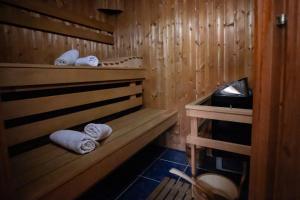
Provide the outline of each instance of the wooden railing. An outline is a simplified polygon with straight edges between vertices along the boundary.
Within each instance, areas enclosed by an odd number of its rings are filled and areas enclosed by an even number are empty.
[[[220,107],[205,105],[210,101],[211,93],[185,106],[188,118],[189,116],[190,118],[191,134],[187,136],[187,144],[191,145],[191,159],[192,175],[195,176],[196,174],[196,148],[200,147],[204,147],[221,150],[244,155],[251,156],[251,146],[216,140],[209,138],[205,137],[198,133],[199,127],[203,125],[205,121],[209,119],[226,121],[235,122],[241,123],[252,124],[252,109],[244,109],[232,108]]]

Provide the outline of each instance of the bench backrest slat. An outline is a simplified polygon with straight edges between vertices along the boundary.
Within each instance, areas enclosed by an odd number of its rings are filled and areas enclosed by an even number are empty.
[[[5,120],[16,118],[53,111],[61,109],[73,107],[97,102],[116,98],[138,94],[142,93],[142,85],[137,85],[135,86],[129,86],[107,89],[91,91],[75,93],[65,94],[50,96],[35,98],[16,100],[11,101],[3,102],[2,110]]]
[[[7,64],[0,64],[0,86],[3,87],[28,86],[32,86],[58,84],[68,84],[83,83],[103,81],[114,81],[125,80],[144,79],[144,70],[138,69],[99,69],[84,67],[86,68],[64,67],[59,67],[55,66],[51,67],[17,67],[22,64],[16,64],[16,67],[6,67]]]
[[[40,121],[19,126],[13,128],[9,128],[4,131],[8,139],[8,144],[9,146],[24,142],[28,140],[34,139],[42,136],[47,135],[53,132],[61,129],[65,129],[84,123],[94,120],[125,110],[141,105],[142,105],[142,99],[141,97],[134,99],[128,100],[95,108],[73,113],[52,118],[45,120]]]

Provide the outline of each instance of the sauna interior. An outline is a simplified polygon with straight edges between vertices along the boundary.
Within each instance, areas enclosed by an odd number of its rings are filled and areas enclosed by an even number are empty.
[[[87,0],[0,0],[0,159],[1,199],[50,199],[109,200],[180,199],[213,200],[217,199],[288,200],[300,199],[300,163],[299,159],[300,115],[299,103],[300,99],[300,1],[293,0]]]

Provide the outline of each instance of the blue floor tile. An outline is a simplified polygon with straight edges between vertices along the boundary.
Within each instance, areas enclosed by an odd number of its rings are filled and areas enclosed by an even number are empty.
[[[182,171],[186,168],[186,166],[166,161],[160,160],[158,160],[142,175],[145,177],[160,181],[165,177],[171,177],[176,179],[179,177],[170,173],[169,170],[172,168],[176,168]]]
[[[82,195],[79,199],[82,200],[92,200],[96,199],[107,200],[112,200],[114,199],[137,178],[139,173],[138,170],[140,169],[135,169],[133,168],[137,165],[133,165],[131,162],[127,162],[121,166],[112,173],[102,180],[100,181],[94,186]]]
[[[122,200],[145,200],[151,193],[159,184],[159,182],[154,181],[141,177],[129,188],[129,189],[125,191],[123,195],[119,198],[117,199]]]
[[[182,164],[187,165],[188,163],[187,159],[186,154],[185,152],[171,149],[167,149],[166,151],[161,158],[162,159],[178,163]]]

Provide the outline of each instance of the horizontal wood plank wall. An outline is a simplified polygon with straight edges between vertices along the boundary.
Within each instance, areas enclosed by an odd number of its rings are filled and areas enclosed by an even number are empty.
[[[51,19],[47,18],[43,15],[33,16],[28,12],[22,9],[17,8],[13,6],[7,5],[0,3],[0,13],[1,11],[0,22],[2,23],[16,26],[23,27],[35,30],[39,30],[45,32],[49,32],[53,33],[72,37],[77,38],[108,44],[113,44],[113,36],[105,34],[101,32],[97,32],[94,30],[76,26],[71,26],[59,21],[54,21],[54,18]],[[59,10],[56,12],[64,12]]]
[[[95,55],[101,59],[113,57],[114,53],[114,46],[86,40],[50,33],[39,31],[8,25],[0,24],[0,41],[1,45],[0,56],[0,62],[10,62],[46,64],[53,64],[55,59],[64,52],[72,48],[77,48],[80,52],[80,56]],[[45,0],[41,0],[44,4],[53,6],[78,13],[87,18],[91,18],[100,22],[106,22],[113,25],[115,17],[108,16],[97,11],[95,7],[97,3],[96,1],[91,1],[79,0],[75,1],[69,0],[59,1]],[[68,22],[63,22],[66,24],[71,24]],[[13,8],[9,11],[13,12]],[[45,15],[43,18],[47,18]]]
[[[167,135],[167,146],[184,149],[185,137],[189,132],[189,120],[185,115],[184,105],[189,103],[212,91],[218,84],[247,76],[252,80],[253,28],[253,0],[207,0],[203,1],[193,0],[149,0],[145,1],[135,0],[125,0],[125,12],[118,16],[115,28],[115,56],[143,56],[146,69],[147,78],[145,82],[145,105],[153,107],[178,109],[179,113],[178,125],[174,132]]]
[[[82,16],[78,13],[72,12],[68,12],[68,10],[66,10],[57,6],[53,6],[45,4],[40,0],[1,0],[0,2],[20,8],[28,10],[56,18],[63,20],[68,21],[72,23],[79,24],[88,27],[109,32],[112,33],[113,31],[113,26],[109,24],[101,22],[101,21],[90,19],[84,16]]]

